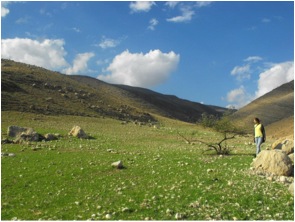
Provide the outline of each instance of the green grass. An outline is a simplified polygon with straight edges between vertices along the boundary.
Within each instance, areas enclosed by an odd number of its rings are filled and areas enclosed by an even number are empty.
[[[232,155],[220,157],[205,151],[206,147],[202,144],[188,145],[178,136],[177,131],[189,137],[194,135],[206,140],[216,139],[216,133],[191,124],[183,123],[161,118],[159,128],[140,126],[131,123],[123,125],[118,121],[106,118],[95,118],[64,116],[48,116],[11,112],[2,112],[2,137],[5,137],[8,125],[16,125],[33,128],[39,133],[59,133],[65,136],[59,140],[50,142],[42,142],[18,145],[12,144],[2,144],[2,152],[16,153],[16,157],[1,157],[2,172],[1,185],[2,220],[18,219],[23,220],[85,220],[89,219],[102,220],[109,216],[111,220],[175,220],[177,214],[179,219],[192,220],[234,220],[294,220],[294,201],[284,185],[251,175],[247,171],[253,158],[255,147],[250,145],[245,145],[251,138],[239,138],[232,141],[229,145],[234,146]],[[95,139],[84,140],[68,137],[67,134],[74,125],[79,125]],[[118,170],[111,167],[111,163],[122,159],[125,169]],[[37,146],[42,148],[36,151],[31,150]]]

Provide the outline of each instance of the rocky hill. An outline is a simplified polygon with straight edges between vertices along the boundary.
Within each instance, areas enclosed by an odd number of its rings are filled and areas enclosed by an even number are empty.
[[[293,134],[294,130],[294,121],[290,121],[294,119],[294,80],[282,85],[277,88],[253,101],[233,114],[233,119],[249,128],[252,128],[254,116],[261,119],[264,125],[270,128],[272,133],[281,134],[285,134],[278,131],[287,131],[286,134],[287,135]]]
[[[1,93],[1,105],[2,111],[17,111],[39,113],[50,115],[59,115],[102,116],[106,116],[118,119],[144,122],[155,121],[155,116],[159,115],[188,122],[196,122],[204,112],[215,115],[221,115],[226,109],[219,107],[209,106],[198,103],[180,99],[175,96],[165,95],[146,89],[121,85],[114,85],[106,83],[97,79],[85,76],[66,75],[30,65],[2,59],[1,62],[1,84],[2,88]]]

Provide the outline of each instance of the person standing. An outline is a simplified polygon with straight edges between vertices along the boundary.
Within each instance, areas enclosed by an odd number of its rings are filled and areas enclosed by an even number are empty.
[[[254,139],[256,146],[256,158],[257,156],[261,150],[261,144],[265,142],[266,138],[265,130],[263,125],[260,120],[261,119],[255,118],[254,119]]]

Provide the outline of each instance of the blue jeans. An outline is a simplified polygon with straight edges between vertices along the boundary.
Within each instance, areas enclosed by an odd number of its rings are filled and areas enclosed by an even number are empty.
[[[256,157],[258,155],[261,150],[260,146],[261,146],[263,139],[262,137],[255,137],[256,149]]]

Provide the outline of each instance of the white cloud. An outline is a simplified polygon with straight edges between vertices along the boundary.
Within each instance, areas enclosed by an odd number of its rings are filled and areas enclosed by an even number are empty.
[[[258,56],[250,56],[248,58],[244,59],[245,62],[254,63],[262,60],[264,59]]]
[[[101,42],[97,45],[103,49],[109,48],[113,48],[117,46],[120,42],[119,40],[111,39],[112,38],[107,38],[104,36],[103,35]]]
[[[250,65],[248,64],[243,66],[239,66],[233,67],[235,68],[231,71],[231,75],[236,76],[237,80],[242,81],[244,79],[250,79],[250,72],[251,74]]]
[[[197,1],[196,4],[196,6],[200,8],[203,7],[209,6],[212,2],[210,1]]]
[[[25,24],[27,24],[29,21],[30,17],[28,16],[24,16],[26,17],[22,17],[16,20],[15,23],[20,25]]]
[[[4,17],[8,15],[10,11],[7,7],[7,6],[9,2],[2,2],[1,0],[1,17]]]
[[[147,12],[151,10],[149,9],[151,9],[154,4],[155,6],[155,2],[151,1],[137,1],[135,2],[131,2],[129,6],[131,10],[131,12]]]
[[[90,59],[96,55],[93,53],[79,53],[75,58],[73,62],[73,66],[63,70],[64,73],[67,74],[78,74],[82,72],[88,71],[88,66],[87,64]]]
[[[151,19],[149,23],[150,25],[149,24],[148,29],[153,30],[155,30],[155,26],[159,23],[157,19],[153,18],[154,19]]]
[[[78,33],[81,32],[79,28],[75,27],[73,27],[72,30]]]
[[[294,78],[294,61],[288,61],[282,63],[276,64],[272,64],[270,68],[261,73],[260,73],[257,86],[257,89],[255,93],[248,93],[244,86],[240,86],[240,87],[231,91],[227,95],[226,100],[233,105],[238,108],[239,108],[247,104],[253,100],[260,97],[278,87],[285,83],[292,81]]]
[[[26,38],[15,38],[13,39],[5,39],[1,40],[2,58],[11,59],[16,61],[25,63],[39,66],[53,70],[57,70],[59,68],[64,67],[68,65],[64,57],[67,54],[63,47],[65,43],[63,39],[47,39],[40,41],[30,39]]]
[[[186,6],[182,6],[180,9],[182,13],[180,16],[176,16],[165,20],[169,21],[167,22],[173,22],[178,23],[190,21],[195,13],[191,8],[192,7]]]
[[[253,97],[247,93],[247,92],[243,85],[238,88],[233,90],[232,90],[228,93],[226,98],[227,102],[232,103],[228,106],[233,106],[237,108],[239,108],[245,105],[251,101]]]
[[[127,50],[120,54],[115,57],[112,62],[106,70],[111,73],[107,75],[99,75],[98,78],[104,81],[112,83],[143,87],[151,87],[163,83],[176,68],[179,62],[180,56],[179,54],[176,54],[172,51],[168,53],[164,53],[159,50],[152,50],[145,54],[141,53],[131,53]]]
[[[256,92],[256,98],[257,98],[267,93],[285,83],[289,82],[294,79],[294,63],[293,61],[290,61],[286,62],[272,65],[272,67],[267,70],[263,72],[259,75],[258,86],[258,88]]]
[[[175,6],[180,2],[176,1],[169,1],[164,4],[166,5],[170,8],[175,8]]]
[[[268,18],[263,18],[261,21],[264,23],[270,23],[272,21]]]

